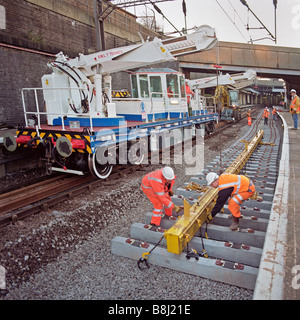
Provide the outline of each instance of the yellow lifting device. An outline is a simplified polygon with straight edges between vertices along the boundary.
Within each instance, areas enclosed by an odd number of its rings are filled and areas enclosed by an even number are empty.
[[[184,213],[172,227],[166,231],[164,236],[167,243],[167,251],[176,254],[180,254],[191,240],[197,231],[206,220],[208,215],[214,207],[218,194],[218,190],[211,187],[209,187],[207,191],[199,198],[197,202],[191,205],[184,199]],[[231,164],[224,173],[238,174],[246,163],[260,142],[264,134],[263,130],[259,130],[250,142],[245,141],[245,148],[235,160]]]

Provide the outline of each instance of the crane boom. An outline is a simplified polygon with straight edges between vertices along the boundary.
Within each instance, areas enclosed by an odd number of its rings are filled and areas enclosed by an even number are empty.
[[[214,28],[204,25],[196,29],[193,33],[178,37],[162,40],[156,37],[151,41],[102,51],[87,55],[81,54],[76,58],[70,59],[61,52],[56,55],[56,60],[49,63],[48,65],[53,71],[52,75],[46,75],[42,77],[43,88],[45,88],[44,96],[50,95],[48,90],[50,82],[53,88],[65,87],[69,87],[73,90],[69,96],[65,90],[60,96],[54,92],[53,95],[57,95],[60,104],[53,103],[53,98],[45,99],[47,105],[47,109],[54,113],[61,104],[62,108],[68,110],[68,105],[72,106],[72,112],[79,112],[94,114],[102,118],[106,116],[103,111],[103,92],[102,84],[104,79],[104,88],[105,96],[111,104],[111,91],[112,91],[110,74],[113,73],[166,61],[173,60],[178,56],[189,53],[208,50],[216,46],[217,40]],[[51,122],[51,116],[49,116],[49,122]],[[91,97],[88,102],[88,97]]]
[[[96,73],[95,66],[100,65],[100,73],[104,74],[117,72],[125,70],[175,59],[177,56],[193,52],[209,50],[215,46],[217,42],[217,40],[214,29],[207,25],[203,25],[196,29],[193,33],[180,37],[170,39],[162,40],[156,37],[151,41],[102,51],[87,55],[80,54],[79,57],[69,60],[61,55],[60,58],[67,62],[70,67],[80,69],[87,76],[91,76]]]
[[[218,79],[217,76],[202,78],[201,78],[193,80],[189,80],[188,83],[192,90],[193,89],[201,89],[218,86],[223,86],[227,85],[233,88],[238,89],[245,87],[249,85],[253,84],[256,78],[256,73],[253,69],[249,69],[245,71],[246,72],[235,74],[229,75],[228,73],[224,75],[222,74],[218,75]]]
[[[218,80],[216,76],[206,78],[202,78],[188,81],[188,85],[192,88],[190,89],[201,89],[218,86],[219,85],[223,85],[234,84],[235,82],[232,77],[228,74],[222,75],[222,74],[218,76]]]

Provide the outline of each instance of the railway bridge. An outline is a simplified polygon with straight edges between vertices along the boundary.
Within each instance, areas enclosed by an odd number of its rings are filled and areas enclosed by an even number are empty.
[[[270,78],[280,78],[286,81],[288,91],[294,87],[300,93],[300,48],[284,47],[269,45],[263,45],[228,42],[220,41],[216,47],[209,51],[196,53],[183,56],[179,58],[179,66],[188,76],[190,72],[203,73],[216,71],[215,64],[222,65],[222,72],[236,73],[248,69],[252,69],[256,71],[258,76]]]

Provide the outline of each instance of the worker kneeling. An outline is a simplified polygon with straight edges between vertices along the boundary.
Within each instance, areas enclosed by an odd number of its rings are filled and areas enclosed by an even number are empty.
[[[173,194],[172,188],[175,182],[176,177],[172,168],[167,166],[162,169],[154,171],[149,173],[143,178],[141,186],[142,189],[149,199],[154,206],[151,222],[151,224],[158,226],[160,225],[161,219],[163,212],[164,207],[164,213],[168,216],[172,216],[172,210],[178,212],[182,209],[171,201],[171,197]]]
[[[228,174],[225,173],[220,176],[212,172],[207,175],[206,179],[208,185],[214,188],[219,188],[218,198],[214,207],[211,212],[211,216],[212,218],[219,212],[226,202],[229,197],[228,208],[232,215],[233,224],[229,228],[233,231],[238,230],[239,226],[239,218],[241,217],[240,206],[243,202],[251,197],[255,192],[255,187],[252,181],[246,177],[242,175]]]

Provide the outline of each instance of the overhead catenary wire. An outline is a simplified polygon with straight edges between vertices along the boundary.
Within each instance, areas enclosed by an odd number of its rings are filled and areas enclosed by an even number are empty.
[[[228,0],[228,1],[230,5],[234,11],[234,12],[238,17],[240,21],[241,21],[244,26],[246,26],[246,24],[244,24],[244,22],[239,14],[235,8],[232,4],[230,0]]]
[[[271,38],[267,37],[265,37],[260,39],[254,40],[256,41],[264,39],[269,39],[275,42],[276,43],[277,41],[276,36],[273,35],[265,25],[258,17],[249,6],[246,0],[240,0],[240,1],[243,5],[247,7],[248,11],[248,13],[251,12],[251,13],[261,25],[263,27],[255,28],[250,28],[248,22],[247,27],[248,32],[251,29],[265,29]],[[273,2],[275,10],[275,18],[276,18],[277,2],[277,0],[273,0]],[[275,29],[276,27],[276,19],[275,20]]]
[[[156,11],[160,14],[161,14],[163,18],[167,20],[176,31],[181,35],[182,35],[182,32],[178,30],[174,24],[166,17],[162,11],[155,3],[155,1],[153,1],[149,0],[149,1],[153,6]]]
[[[230,20],[241,35],[247,43],[247,41],[248,41],[241,31],[236,24],[229,15],[223,7],[219,2],[218,0],[215,0],[222,10]]]
[[[111,0],[109,1],[113,3],[116,5],[120,8],[137,7],[135,6],[145,5],[150,3],[150,0]],[[176,0],[154,0],[153,2],[157,3],[164,2],[169,2],[174,1]],[[102,0],[101,0],[99,1],[104,1]]]
[[[230,20],[238,31],[242,36],[246,42],[251,44],[252,50],[251,50],[256,64],[258,65],[259,63],[256,53],[253,46],[253,42],[252,38],[248,29],[246,30],[248,31],[250,40],[248,41],[241,31],[238,27],[236,23],[232,19],[221,4],[220,4],[218,0],[215,0],[222,10]],[[236,13],[240,20],[246,28],[247,24],[246,26],[238,13],[232,4],[230,0],[228,0],[228,1],[233,9],[235,13]]]

